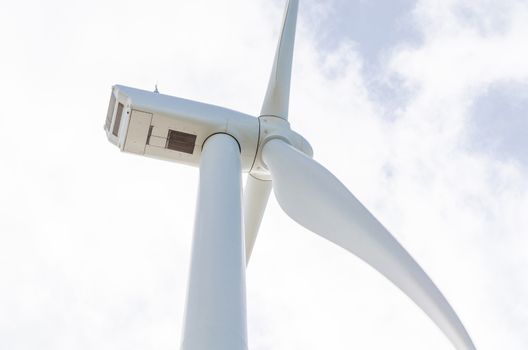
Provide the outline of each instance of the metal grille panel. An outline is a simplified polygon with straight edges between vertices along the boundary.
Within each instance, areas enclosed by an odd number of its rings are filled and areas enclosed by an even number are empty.
[[[112,132],[114,136],[118,136],[119,129],[124,106],[122,103],[118,103],[118,105],[115,119],[113,128],[113,132]]]
[[[172,130],[169,130],[169,132],[167,140],[167,144],[166,148],[173,150],[190,154],[193,154],[196,139],[196,135],[186,133]]]

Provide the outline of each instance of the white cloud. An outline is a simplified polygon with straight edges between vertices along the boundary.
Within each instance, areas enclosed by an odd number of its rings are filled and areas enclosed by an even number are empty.
[[[282,2],[202,1],[187,2],[33,3],[31,12],[21,3],[11,3],[0,12],[0,38],[6,53],[2,58],[0,93],[4,101],[0,115],[2,173],[0,211],[0,343],[11,349],[170,349],[178,346],[183,308],[197,180],[197,169],[121,154],[106,142],[102,129],[110,85],[118,82],[148,89],[158,82],[162,92],[224,105],[250,113],[257,113],[265,90],[279,24]],[[372,90],[359,45],[345,40],[333,52],[319,51],[316,45],[317,20],[301,17],[294,72],[291,113],[293,126],[307,137],[315,148],[315,157],[333,171],[395,234],[425,268],[453,304],[480,349],[524,349],[528,332],[526,260],[528,191],[525,171],[517,164],[467,147],[472,103],[494,82],[526,81],[528,56],[525,43],[528,13],[522,2],[450,2],[418,1],[412,17],[424,41],[413,46],[397,45],[381,64],[382,79],[401,82],[395,86],[408,94],[388,121],[389,106]],[[248,272],[249,341],[252,349],[350,349],[439,349],[450,348],[445,338],[425,316],[395,288],[360,261],[297,226],[282,213],[272,199]]]

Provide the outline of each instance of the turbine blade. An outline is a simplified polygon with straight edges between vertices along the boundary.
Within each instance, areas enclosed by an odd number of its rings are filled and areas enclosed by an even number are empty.
[[[260,225],[265,211],[272,186],[272,181],[266,180],[260,180],[249,174],[247,180],[246,186],[244,190],[244,205],[243,210],[244,216],[245,238],[246,262],[246,266],[249,262],[251,255],[257,236]]]
[[[276,116],[284,119],[288,119],[289,98],[290,90],[291,75],[293,54],[295,38],[296,25],[298,9],[298,0],[289,0],[286,7],[282,29],[278,45],[276,51],[274,62],[266,94],[261,112],[261,116]]]
[[[354,254],[376,269],[404,292],[431,318],[450,340],[457,350],[474,350],[475,347],[458,317],[442,294],[422,269],[396,240],[333,174],[316,162],[281,140],[275,139],[265,144],[263,150],[263,159],[272,174],[273,184],[275,195],[283,210],[296,222]]]

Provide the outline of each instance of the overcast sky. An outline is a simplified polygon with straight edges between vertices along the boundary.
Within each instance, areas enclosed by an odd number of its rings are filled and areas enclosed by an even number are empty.
[[[106,140],[103,127],[111,86],[116,83],[151,90],[157,82],[160,92],[229,107],[254,115],[259,112],[273,58],[284,2],[259,0],[43,1],[0,2],[0,181],[0,348],[9,350],[112,349],[178,349],[180,340],[198,176],[198,169],[122,153]],[[291,125],[311,142],[317,160],[330,169],[394,234],[431,276],[455,309],[479,349],[526,350],[528,341],[528,6],[525,0],[481,1],[429,0],[365,1],[361,0],[301,1],[290,110]],[[450,344],[432,322],[401,292],[359,259],[305,230],[283,214],[272,196],[247,273],[249,337],[250,349],[451,349]]]

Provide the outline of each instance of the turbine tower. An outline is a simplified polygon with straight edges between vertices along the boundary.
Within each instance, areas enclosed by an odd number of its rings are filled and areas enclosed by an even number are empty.
[[[123,151],[200,167],[200,177],[181,350],[248,350],[247,336],[245,272],[272,188],[280,207],[300,225],[356,255],[383,275],[410,297],[444,333],[457,350],[471,350],[475,347],[460,320],[443,295],[423,270],[397,241],[334,175],[314,160],[311,146],[303,137],[291,129],[288,119],[289,94],[298,6],[298,0],[288,0],[281,33],[264,102],[258,118],[225,108],[119,85],[113,86],[105,127],[108,139]],[[249,173],[242,202],[241,172]]]

